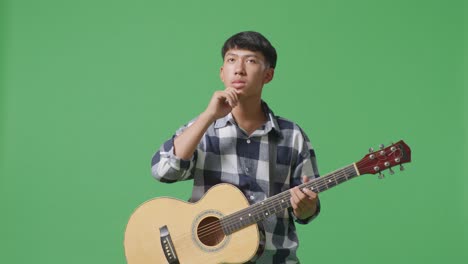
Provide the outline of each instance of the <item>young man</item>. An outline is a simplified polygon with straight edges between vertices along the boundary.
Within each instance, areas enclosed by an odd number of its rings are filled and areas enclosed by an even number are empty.
[[[251,204],[259,202],[277,193],[290,189],[292,209],[263,221],[266,237],[265,250],[256,263],[299,263],[296,253],[298,242],[294,222],[302,224],[309,222],[321,211],[317,195],[309,189],[299,190],[296,186],[318,176],[315,155],[305,134],[295,123],[275,115],[261,98],[263,87],[273,79],[277,56],[276,51],[267,39],[259,33],[250,31],[236,34],[227,40],[222,49],[223,64],[220,70],[220,77],[226,89],[214,92],[206,109],[195,119],[178,130],[173,138],[164,143],[152,159],[152,173],[156,179],[162,182],[172,182],[193,179],[194,183],[191,202],[197,202],[210,187],[223,182],[235,185],[243,192]]]

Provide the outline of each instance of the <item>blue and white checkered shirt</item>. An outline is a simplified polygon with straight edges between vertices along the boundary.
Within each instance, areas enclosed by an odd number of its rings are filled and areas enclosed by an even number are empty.
[[[194,179],[194,183],[191,202],[197,202],[213,186],[220,183],[229,183],[238,187],[245,195],[251,204],[263,201],[268,197],[301,184],[301,176],[306,175],[312,178],[319,177],[316,161],[315,154],[306,135],[299,126],[288,120],[274,115],[265,102],[262,102],[263,109],[267,116],[267,122],[249,136],[243,129],[238,126],[231,114],[217,120],[209,127],[190,160],[182,160],[174,155],[173,139],[192,124],[194,120],[185,126],[181,127],[172,138],[165,142],[152,158],[152,174],[159,181],[169,183],[184,180]],[[297,219],[290,209],[281,214],[265,219],[262,224],[265,230],[266,241],[263,254],[255,263],[299,263],[296,253],[299,243],[294,222],[304,224],[309,222],[318,215],[320,208],[319,204],[316,214],[308,219],[304,220]]]

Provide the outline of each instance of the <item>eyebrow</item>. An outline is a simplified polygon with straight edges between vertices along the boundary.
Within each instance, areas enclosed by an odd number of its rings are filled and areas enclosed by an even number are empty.
[[[258,57],[257,55],[252,53],[253,54],[249,54],[241,56],[240,56],[237,54],[228,52],[226,55],[226,56],[230,56],[245,57],[254,57],[258,58]]]

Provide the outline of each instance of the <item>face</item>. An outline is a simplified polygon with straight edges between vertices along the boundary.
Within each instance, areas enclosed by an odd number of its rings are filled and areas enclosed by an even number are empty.
[[[240,97],[261,97],[261,92],[264,85],[273,79],[274,69],[268,66],[262,53],[247,50],[231,49],[226,52],[223,65],[221,68],[220,75],[223,82],[226,88],[230,87],[236,89]]]

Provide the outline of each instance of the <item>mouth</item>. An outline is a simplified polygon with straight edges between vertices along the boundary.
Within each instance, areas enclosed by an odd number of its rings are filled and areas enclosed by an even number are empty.
[[[238,89],[243,88],[246,84],[246,82],[241,80],[234,80],[236,81],[232,81],[231,84],[233,87],[234,88]]]

